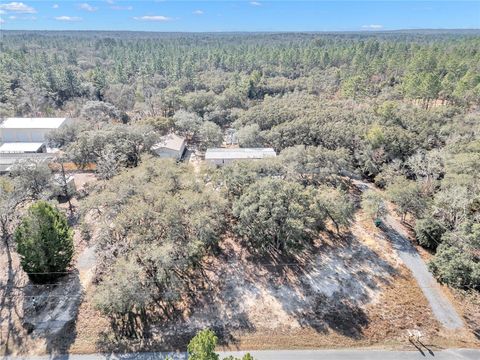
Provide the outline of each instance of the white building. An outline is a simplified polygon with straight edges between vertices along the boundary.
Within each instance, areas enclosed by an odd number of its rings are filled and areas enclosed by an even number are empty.
[[[46,136],[50,131],[58,129],[68,123],[68,119],[64,118],[8,118],[0,119],[0,173],[8,173],[14,165],[25,160],[46,161],[50,161],[55,155],[47,151],[46,140]]]
[[[67,118],[5,118],[0,124],[0,143],[44,143],[46,140],[46,134],[53,130],[59,129],[62,126],[68,122]]]
[[[51,162],[54,158],[54,154],[44,153],[28,153],[12,152],[7,153],[0,153],[0,175],[5,173],[9,173],[16,164],[26,161],[46,162],[47,163]]]
[[[179,136],[173,133],[171,133],[162,137],[160,141],[152,147],[152,151],[158,156],[162,158],[170,158],[178,160],[182,158],[186,146],[186,142],[185,138]]]
[[[212,148],[206,150],[205,156],[205,160],[210,163],[217,165],[222,165],[238,160],[255,160],[267,158],[276,157],[276,151],[272,148]]]

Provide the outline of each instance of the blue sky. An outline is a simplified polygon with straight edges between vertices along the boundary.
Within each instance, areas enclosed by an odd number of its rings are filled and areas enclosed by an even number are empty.
[[[129,30],[152,31],[206,31],[210,32],[225,31],[337,31],[384,30],[434,28],[480,28],[480,0],[472,1],[341,1],[304,1],[300,0],[252,1],[246,0],[242,1],[228,0],[221,1],[129,0],[76,1],[70,0],[48,1],[39,0],[11,1],[0,0],[0,29],[77,30]]]

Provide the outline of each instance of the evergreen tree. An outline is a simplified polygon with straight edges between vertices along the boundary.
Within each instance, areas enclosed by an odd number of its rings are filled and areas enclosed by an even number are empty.
[[[39,201],[30,207],[27,214],[16,229],[14,235],[23,270],[27,273],[32,281],[41,283],[56,279],[66,272],[74,254],[73,233],[67,222],[66,216],[49,203],[44,201]]]

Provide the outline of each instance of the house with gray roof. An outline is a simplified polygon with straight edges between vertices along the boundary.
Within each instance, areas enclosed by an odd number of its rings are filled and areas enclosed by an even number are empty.
[[[151,149],[153,153],[161,158],[170,158],[180,160],[184,153],[186,146],[186,139],[173,133],[171,133],[162,137],[159,142],[154,145]]]

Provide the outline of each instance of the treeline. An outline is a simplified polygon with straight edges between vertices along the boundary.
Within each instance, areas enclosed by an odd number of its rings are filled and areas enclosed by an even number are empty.
[[[478,35],[466,33],[445,35],[399,34],[370,35],[362,34],[248,34],[152,36],[144,35],[109,36],[102,33],[83,33],[55,34],[2,32],[0,59],[0,97],[2,105],[0,115],[52,114],[64,110],[76,115],[87,100],[109,102],[118,110],[127,112],[133,116],[171,114],[182,105],[182,96],[200,91],[238,101],[234,107],[243,107],[248,100],[262,99],[266,95],[275,95],[298,90],[329,96],[337,95],[348,98],[412,99],[421,101],[426,108],[436,100],[465,105],[478,102],[480,98],[480,57],[478,50],[480,43]],[[222,111],[222,105],[215,102],[216,111]]]

